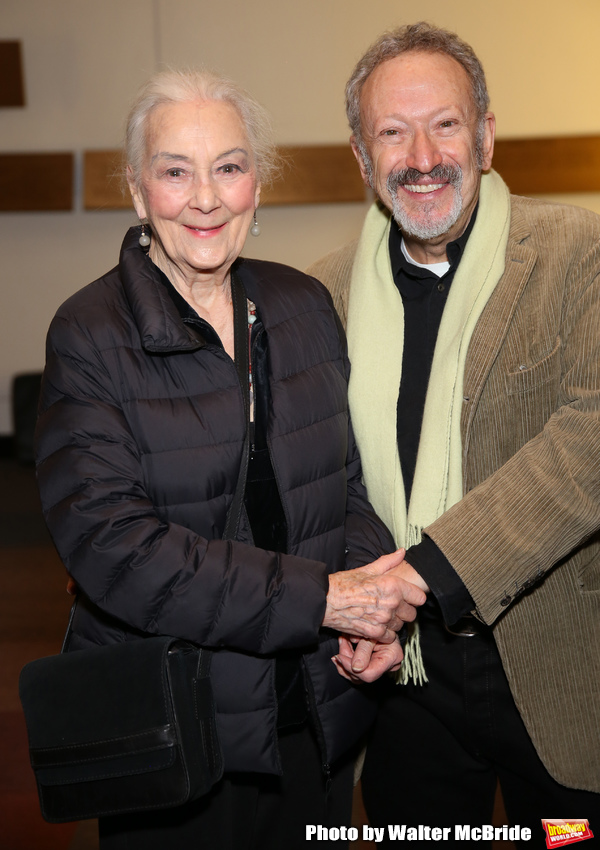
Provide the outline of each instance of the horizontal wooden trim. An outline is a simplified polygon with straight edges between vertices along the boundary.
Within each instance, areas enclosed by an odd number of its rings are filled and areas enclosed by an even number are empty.
[[[591,192],[600,191],[600,136],[575,136],[571,137],[558,137],[496,140],[492,166],[501,174],[512,193],[528,195]]]
[[[73,195],[74,155],[70,153],[9,153],[0,155],[0,211],[5,212],[36,211],[63,211],[73,209]]]
[[[21,41],[0,41],[0,107],[21,107],[25,105],[25,97],[22,64]]]
[[[323,145],[319,146],[281,146],[279,151],[284,161],[281,178],[271,187],[262,192],[261,205],[306,204],[359,202],[365,201],[365,188],[349,145]],[[130,194],[122,192],[120,175],[123,167],[122,154],[117,150],[89,150],[84,153],[84,209],[89,210],[103,210],[131,208]]]
[[[128,191],[122,190],[123,153],[119,150],[89,150],[84,152],[83,206],[85,210],[104,210],[131,209],[132,202]]]
[[[501,174],[514,194],[552,194],[600,191],[600,136],[579,136],[496,140],[493,167]],[[287,163],[281,179],[263,193],[261,205],[361,202],[365,201],[365,189],[356,162],[349,145],[330,145],[282,146],[279,150]],[[86,151],[84,158],[84,209],[122,209],[131,207],[129,196],[122,194],[119,175],[122,155],[116,150]]]
[[[366,195],[366,189],[350,146],[346,145],[325,145],[281,146],[279,151],[287,165],[284,169],[282,177],[269,189],[265,191],[261,203],[265,205],[288,204],[307,204],[364,202]]]

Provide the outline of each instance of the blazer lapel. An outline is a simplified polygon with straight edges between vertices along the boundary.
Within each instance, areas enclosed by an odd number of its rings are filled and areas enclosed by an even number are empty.
[[[471,425],[484,384],[506,336],[513,315],[522,293],[529,279],[537,261],[537,251],[528,246],[530,231],[521,213],[513,207],[511,213],[511,222],[506,255],[505,270],[486,306],[471,338],[465,366],[464,385],[464,398],[470,402],[464,406],[461,422],[461,429],[463,440],[463,453],[466,449]]]

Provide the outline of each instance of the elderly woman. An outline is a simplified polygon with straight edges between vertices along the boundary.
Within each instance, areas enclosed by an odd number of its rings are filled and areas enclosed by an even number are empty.
[[[203,799],[159,814],[104,818],[100,822],[101,848],[213,848],[237,850],[305,846],[305,823],[348,825],[351,794],[351,749],[372,720],[372,705],[360,684],[400,665],[401,651],[394,632],[425,597],[393,573],[403,553],[381,556],[395,547],[366,500],[346,407],[347,363],[334,310],[326,290],[313,279],[280,264],[245,260],[239,256],[258,207],[261,184],[269,178],[274,152],[262,109],[233,84],[207,73],[168,72],[156,76],[142,90],[130,114],[127,133],[127,177],[140,225],[126,233],[117,267],[67,300],[50,326],[37,441],[38,475],[46,519],[60,554],[80,593],[69,645],[71,650],[159,634],[174,635],[214,649],[211,672],[226,775]],[[338,651],[337,633],[363,637],[364,657],[360,662],[346,638]],[[239,487],[244,496],[236,517],[229,510]]]

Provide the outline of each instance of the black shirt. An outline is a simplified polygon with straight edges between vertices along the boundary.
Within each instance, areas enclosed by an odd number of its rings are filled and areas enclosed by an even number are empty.
[[[443,276],[439,277],[433,272],[410,263],[402,252],[402,235],[394,220],[390,231],[389,244],[391,265],[394,281],[401,295],[404,309],[404,341],[402,375],[397,408],[397,440],[408,505],[412,488],[427,389],[440,322],[454,276],[473,226],[476,215],[475,211],[467,228],[460,238],[447,245],[447,255],[450,267]]]
[[[401,295],[404,309],[404,339],[402,375],[397,408],[397,434],[398,448],[408,507],[411,495],[427,390],[440,323],[451,285],[476,219],[477,207],[464,233],[456,240],[448,244],[446,251],[450,268],[440,277],[426,268],[414,265],[407,260],[402,250],[402,234],[393,220],[389,240],[390,259],[394,281]],[[447,559],[431,538],[424,535],[422,542],[408,550],[406,559],[424,578],[439,603],[446,622],[453,623],[473,608],[473,602],[467,590]]]

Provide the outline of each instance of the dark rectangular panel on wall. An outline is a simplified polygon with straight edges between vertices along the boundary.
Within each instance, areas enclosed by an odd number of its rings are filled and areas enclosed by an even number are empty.
[[[270,189],[264,192],[262,203],[266,205],[287,204],[301,204],[363,202],[366,196],[366,190],[355,159],[349,144],[341,145],[320,145],[282,146],[278,149],[286,163],[282,176]]]
[[[600,191],[600,136],[578,136],[496,140],[493,166],[501,174],[513,193],[534,195]],[[365,200],[365,190],[356,161],[348,144],[328,145],[283,146],[279,149],[287,163],[281,178],[269,190],[263,190],[262,205],[361,202]],[[121,162],[119,151],[86,151],[85,156],[84,209],[124,209],[132,205],[128,195],[123,195],[118,177]]]
[[[118,150],[89,150],[84,152],[84,176],[83,205],[85,210],[94,210],[129,209],[133,206],[128,191],[122,192],[121,173],[123,166],[122,152]]]
[[[300,146],[283,146],[278,148],[286,163],[280,179],[269,189],[262,192],[261,205],[360,202],[365,201],[365,189],[355,160],[349,145]],[[131,202],[128,193],[123,194],[119,175],[122,167],[121,152],[114,150],[91,150],[84,153],[84,206],[86,210],[131,208]]]
[[[600,136],[575,136],[571,137],[558,137],[496,140],[493,161],[493,166],[501,175],[513,193],[529,195],[600,191]]]
[[[73,209],[73,182],[74,158],[72,153],[2,153],[0,157],[0,211],[5,212],[36,211],[64,211]]]
[[[25,105],[25,98],[22,66],[21,45],[20,41],[0,41],[0,107],[20,107]]]

